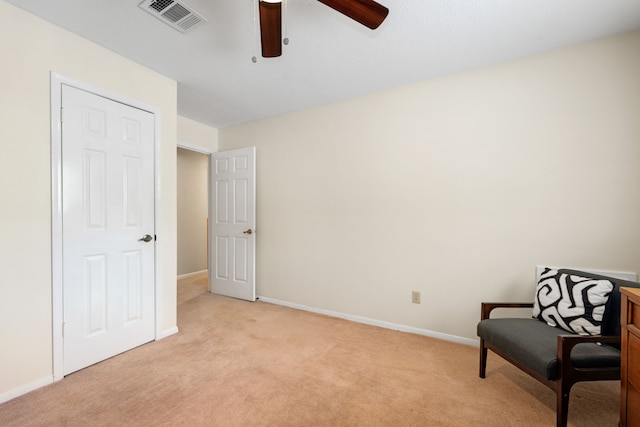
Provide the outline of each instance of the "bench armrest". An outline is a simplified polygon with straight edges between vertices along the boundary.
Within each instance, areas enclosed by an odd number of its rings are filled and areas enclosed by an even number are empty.
[[[564,359],[569,360],[570,355],[572,350],[576,345],[584,343],[590,343],[615,344],[619,345],[621,340],[620,336],[612,335],[614,336],[595,335],[591,336],[587,335],[567,334],[569,335],[560,335],[557,337],[558,341],[558,357],[559,361]]]
[[[566,384],[564,387],[570,388],[573,383],[580,381],[609,380],[619,379],[619,373],[620,367],[614,368],[575,368],[571,362],[571,352],[576,345],[584,343],[597,343],[613,345],[619,345],[622,337],[615,335],[611,336],[597,335],[581,335],[571,334],[569,335],[559,335],[557,338],[557,353],[558,365],[560,369],[559,375]]]
[[[481,320],[490,319],[490,314],[494,309],[499,308],[532,308],[534,304],[533,303],[511,302],[481,302]]]

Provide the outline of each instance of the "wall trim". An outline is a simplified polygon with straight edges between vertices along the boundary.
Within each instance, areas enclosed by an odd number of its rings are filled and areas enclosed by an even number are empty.
[[[587,272],[589,273],[612,277],[614,278],[636,282],[637,282],[637,274],[634,272],[617,271],[609,270],[603,270],[588,268],[561,267],[538,265],[536,265],[535,270],[535,283],[537,284],[540,276],[545,268],[560,269],[568,269]]]
[[[54,380],[53,375],[50,375],[30,383],[21,386],[16,388],[0,394],[0,404],[8,401],[35,390],[48,385],[52,384]]]
[[[413,334],[420,335],[443,340],[471,346],[479,347],[479,341],[472,339],[457,336],[438,332],[379,320],[317,308],[304,305],[262,296],[258,296],[258,300],[263,302],[314,313],[343,319],[355,322]]]
[[[187,273],[180,275],[177,276],[177,280],[183,279],[199,275],[203,274],[208,273],[209,270],[207,269],[199,271],[196,272],[188,273]]]
[[[160,336],[156,338],[157,340],[165,338],[178,333],[179,331],[178,325],[168,329],[163,330],[160,335]]]
[[[177,141],[177,147],[201,153],[210,155],[216,152],[217,151],[212,150],[212,149],[193,144],[187,143],[181,141]]]

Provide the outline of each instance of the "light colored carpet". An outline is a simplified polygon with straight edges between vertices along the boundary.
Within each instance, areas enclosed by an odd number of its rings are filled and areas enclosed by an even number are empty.
[[[478,349],[425,337],[388,330],[258,302],[251,303],[206,293],[206,277],[184,279],[179,285],[178,323],[181,333],[135,349],[73,374],[58,382],[0,405],[0,426],[387,426],[555,426],[555,394],[490,352],[486,380],[478,379]],[[619,382],[579,383],[572,392],[569,414],[569,426],[617,426],[619,412]]]

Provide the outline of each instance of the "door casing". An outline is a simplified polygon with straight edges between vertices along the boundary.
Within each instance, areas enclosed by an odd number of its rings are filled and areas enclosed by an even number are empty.
[[[52,233],[51,237],[52,247],[52,338],[53,380],[57,381],[63,378],[63,275],[62,268],[63,262],[62,205],[62,142],[61,111],[62,104],[61,93],[63,84],[104,97],[123,104],[147,111],[155,116],[154,143],[154,209],[156,233],[161,229],[161,219],[159,206],[160,194],[160,147],[161,117],[159,108],[146,105],[139,102],[69,78],[52,72],[50,76],[51,104],[51,225]],[[154,265],[155,285],[155,341],[163,337],[162,323],[162,278],[159,260],[161,252],[161,237],[156,246]]]

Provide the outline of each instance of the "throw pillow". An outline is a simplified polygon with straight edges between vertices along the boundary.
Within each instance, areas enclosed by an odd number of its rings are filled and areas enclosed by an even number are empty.
[[[601,327],[607,302],[614,286],[609,280],[600,280],[562,273],[554,269],[546,268],[540,276],[536,289],[533,312],[533,317],[545,322],[551,326],[558,327],[570,332],[582,335],[601,335]]]

